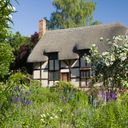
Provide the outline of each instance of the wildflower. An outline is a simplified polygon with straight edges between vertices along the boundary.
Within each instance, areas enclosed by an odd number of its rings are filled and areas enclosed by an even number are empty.
[[[32,102],[29,100],[28,103],[29,104]]]
[[[30,89],[30,93],[32,90],[33,89]]]
[[[71,98],[68,99],[71,100]]]
[[[75,94],[73,92],[70,97],[71,97]]]
[[[20,98],[20,102],[22,103],[22,98]]]
[[[42,122],[45,122],[44,119],[41,119]]]
[[[66,104],[66,100],[61,101],[64,103],[62,104]]]
[[[27,105],[28,103],[28,99],[27,99],[25,104]]]
[[[58,118],[58,116],[53,117],[56,118]]]
[[[21,85],[20,89],[24,88],[22,87]]]
[[[52,117],[50,117],[50,119],[55,119]]]
[[[19,96],[17,96],[16,101],[17,102],[19,98]]]
[[[18,88],[18,86],[16,86],[16,91]]]
[[[47,116],[44,114],[41,115],[42,118]]]
[[[28,92],[26,92],[25,94],[27,97]]]
[[[94,99],[93,102],[93,107],[96,107],[96,99]]]
[[[21,98],[23,94],[23,91],[21,91]]]
[[[62,99],[64,99],[64,96],[62,96]]]

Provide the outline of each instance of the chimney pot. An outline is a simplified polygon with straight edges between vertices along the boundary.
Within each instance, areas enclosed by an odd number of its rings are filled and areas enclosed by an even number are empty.
[[[39,39],[45,34],[46,30],[46,20],[43,19],[39,21]]]

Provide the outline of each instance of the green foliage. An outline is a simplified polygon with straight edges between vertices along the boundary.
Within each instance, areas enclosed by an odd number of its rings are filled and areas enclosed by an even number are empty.
[[[9,44],[7,44],[4,42],[0,42],[0,81],[2,81],[5,76],[8,75],[9,75],[10,64],[12,63],[14,59],[13,56],[12,49]]]
[[[85,0],[54,0],[52,4],[56,8],[56,12],[53,12],[51,15],[50,21],[49,19],[48,21],[46,17],[45,19],[47,20],[47,25],[48,29],[55,29],[60,28],[58,29],[70,28],[83,26],[87,25],[96,24],[99,22],[95,21],[97,22],[93,22],[93,13],[96,9],[96,5],[94,1],[94,0],[87,1]]]
[[[102,81],[104,82],[104,85],[110,85],[112,87],[128,87],[128,58],[128,36],[115,36],[117,37],[113,37],[113,41],[107,40],[106,40],[109,46],[109,47],[106,52],[104,52],[101,54],[99,53],[97,48],[95,44],[93,44],[91,50],[90,49],[91,55],[92,56],[88,56],[87,55],[86,60],[91,61],[93,70],[93,75],[95,80],[99,82]],[[105,39],[101,38],[101,42],[102,41]]]
[[[122,99],[114,102],[110,102],[107,104],[103,106],[94,107],[88,103],[88,99],[85,92],[80,91],[76,91],[69,101],[65,104],[63,103],[61,98],[60,96],[60,92],[58,91],[51,92],[49,88],[42,88],[36,83],[29,87],[22,86],[22,87],[18,88],[15,86],[5,85],[2,83],[0,83],[0,95],[2,98],[0,105],[0,125],[2,128],[11,127],[24,127],[45,128],[43,127],[66,128],[68,127],[73,128],[104,128],[102,127],[108,128],[112,127],[116,128],[120,127],[121,128],[127,128],[128,124],[127,120],[128,114],[128,94],[127,90],[123,97],[119,97]],[[15,102],[15,97],[16,99],[18,95],[19,96],[17,100]],[[26,101],[29,100],[30,102]]]
[[[76,88],[72,83],[63,81],[60,81],[56,83],[53,87],[60,87],[68,89],[69,88]]]
[[[26,84],[25,83],[25,75],[24,75],[20,72],[13,74],[9,76],[9,80],[8,78],[9,83],[16,85]]]
[[[13,55],[11,46],[10,45],[6,43],[7,38],[9,38],[11,36],[9,31],[8,30],[9,27],[10,29],[9,24],[10,23],[12,22],[11,17],[12,19],[12,15],[11,14],[15,12],[15,8],[11,5],[10,0],[1,0],[0,3],[0,80],[2,80],[5,76],[9,74],[9,69],[10,65],[14,59],[13,60]]]
[[[16,50],[17,50],[21,47],[19,46],[26,44],[24,45],[28,45],[30,42],[30,37],[23,36],[19,33],[21,32],[17,32],[10,37],[8,39],[7,43],[9,43],[13,49],[14,48]]]

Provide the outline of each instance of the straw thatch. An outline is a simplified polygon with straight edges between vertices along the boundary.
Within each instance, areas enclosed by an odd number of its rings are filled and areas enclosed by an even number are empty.
[[[75,28],[63,29],[57,30],[47,31],[34,48],[29,56],[27,61],[32,63],[35,62],[40,62],[45,61],[47,60],[47,56],[43,53],[58,52],[59,57],[58,58],[59,60],[72,59],[77,59],[78,57],[78,55],[75,51],[74,53],[74,49],[80,50],[83,49],[87,49],[91,48],[91,42],[95,43],[99,50],[101,52],[105,51],[108,47],[107,43],[104,41],[104,43],[100,43],[100,38],[103,37],[104,39],[104,40],[108,39],[112,39],[113,36],[120,35],[125,35],[127,31],[127,28],[121,23],[114,23],[110,24],[103,24],[90,26]]]

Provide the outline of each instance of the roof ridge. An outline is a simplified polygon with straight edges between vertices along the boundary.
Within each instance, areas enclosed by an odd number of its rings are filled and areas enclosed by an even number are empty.
[[[118,22],[114,22],[116,23],[102,24],[95,25],[85,26],[73,28],[59,29],[53,30],[49,30],[45,31],[48,33],[55,32],[61,32],[68,31],[81,30],[87,28],[87,29],[90,28],[105,27],[109,27],[108,26],[112,27],[118,25],[118,26],[122,26],[126,27],[122,24],[124,23]]]

